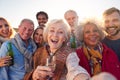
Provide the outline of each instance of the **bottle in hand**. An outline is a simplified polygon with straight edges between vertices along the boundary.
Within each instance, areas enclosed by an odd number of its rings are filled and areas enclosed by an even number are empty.
[[[75,35],[73,34],[71,34],[70,40],[70,44],[71,48],[76,48],[76,42]]]
[[[10,43],[8,43],[8,51],[7,55],[10,56],[11,56],[12,59],[11,60],[9,64],[9,66],[12,66],[14,63],[14,59],[13,61],[14,57],[14,54],[12,48],[12,44]]]

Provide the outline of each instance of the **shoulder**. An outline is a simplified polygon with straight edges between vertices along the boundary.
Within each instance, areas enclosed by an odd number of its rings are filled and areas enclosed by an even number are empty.
[[[105,45],[104,43],[103,45],[103,49],[104,47],[103,53],[103,57],[108,57],[113,59],[117,59],[117,56],[113,50]]]
[[[76,51],[75,50],[75,49],[72,48],[67,46],[65,46],[61,48],[61,51],[67,53],[65,54],[69,54]]]
[[[102,43],[104,51],[107,52],[113,52],[114,54],[114,51],[106,45],[107,44]]]
[[[102,41],[104,43],[112,41],[108,38],[106,37],[105,37]]]
[[[37,49],[36,52],[40,51],[45,49],[45,47],[41,47]]]
[[[6,54],[8,50],[7,46],[8,42],[7,40],[6,42],[5,42],[1,45],[0,52],[0,56],[6,56]]]
[[[41,54],[44,49],[45,51],[45,47],[41,47],[37,49],[34,54],[35,55]]]
[[[9,42],[10,41],[6,41],[0,46],[2,47],[6,47]]]
[[[83,47],[81,46],[80,48],[79,46],[76,50],[77,55],[78,54],[82,52],[83,51]]]

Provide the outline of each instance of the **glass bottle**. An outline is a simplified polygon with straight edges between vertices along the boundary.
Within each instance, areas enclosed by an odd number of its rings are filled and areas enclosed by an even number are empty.
[[[53,73],[54,73],[56,66],[56,57],[55,56],[50,54],[50,55],[51,56],[47,57],[46,62],[46,66],[50,67],[51,68]],[[46,80],[53,80],[53,77],[48,76],[47,75]]]
[[[71,34],[70,40],[70,44],[71,48],[76,48],[76,39],[74,34]]]
[[[10,56],[11,56],[12,59],[11,60],[9,64],[9,66],[12,66],[14,63],[14,59],[13,61],[14,57],[14,54],[12,50],[12,44],[10,43],[8,43],[8,51],[7,55]]]

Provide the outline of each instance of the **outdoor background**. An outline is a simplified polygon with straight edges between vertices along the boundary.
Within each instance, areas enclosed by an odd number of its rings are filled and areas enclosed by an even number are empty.
[[[33,20],[34,22],[36,27],[38,26],[36,18],[36,13],[40,11],[44,11],[48,13],[49,17],[49,20],[54,19],[64,18],[64,14],[67,10],[72,9],[76,11],[79,17],[79,21],[83,20],[85,18],[92,17],[96,18],[101,19],[102,15],[102,14],[104,11],[105,10],[112,7],[116,7],[116,8],[120,9],[120,0],[0,0],[0,17],[4,17],[5,18],[10,22],[11,26],[17,28],[20,22],[23,18],[28,18]]]

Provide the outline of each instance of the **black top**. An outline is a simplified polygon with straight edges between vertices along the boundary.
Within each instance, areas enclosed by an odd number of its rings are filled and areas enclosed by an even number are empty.
[[[117,55],[119,59],[120,62],[120,39],[115,40],[111,40],[106,37],[101,41],[114,51]]]

